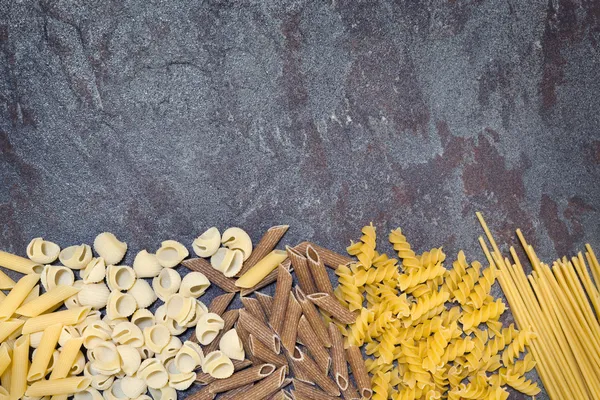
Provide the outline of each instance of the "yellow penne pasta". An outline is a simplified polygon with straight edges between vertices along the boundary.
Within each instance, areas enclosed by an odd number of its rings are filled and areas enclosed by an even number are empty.
[[[79,307],[66,310],[60,311],[49,314],[44,314],[30,319],[25,322],[22,333],[25,334],[42,331],[51,325],[62,322],[65,325],[75,325],[83,321],[83,320],[88,314],[91,309],[90,307]]]
[[[11,335],[19,328],[24,324],[24,320],[7,320],[9,321],[4,321],[0,322],[0,342],[2,342]]]
[[[60,354],[52,372],[50,376],[50,380],[59,379],[67,377],[72,367],[78,356],[80,348],[83,342],[83,338],[73,338],[66,343],[61,349]]]
[[[7,319],[11,317],[15,311],[22,303],[40,279],[40,275],[32,273],[21,278],[16,284],[4,300],[0,304],[0,320]]]
[[[5,272],[0,271],[0,290],[11,289],[14,287],[15,283],[9,276],[4,273]]]
[[[91,379],[83,376],[76,376],[78,377],[73,377],[51,380],[43,380],[33,383],[27,390],[25,394],[31,397],[39,397],[55,395],[71,395],[87,389],[91,383]]]
[[[42,338],[39,346],[37,349],[27,376],[27,381],[31,382],[36,381],[44,377],[48,366],[58,341],[62,328],[62,323],[58,323],[50,326],[44,330]]]
[[[25,274],[40,273],[44,266],[33,261],[26,258],[15,255],[4,251],[0,251],[0,266],[18,272]]]
[[[27,384],[27,375],[29,367],[29,335],[24,335],[17,339],[14,346],[11,373],[10,391],[11,399],[21,399],[26,390]]]
[[[11,362],[11,356],[9,347],[7,343],[2,343],[0,346],[0,377],[9,366]]]
[[[20,315],[28,317],[35,317],[41,314],[55,306],[61,303],[68,298],[78,293],[80,289],[72,286],[60,285],[51,289],[37,298],[19,307],[15,312]]]
[[[260,282],[282,262],[287,258],[287,252],[280,250],[274,250],[255,264],[256,265],[243,274],[235,283],[236,287],[247,288],[251,288]]]

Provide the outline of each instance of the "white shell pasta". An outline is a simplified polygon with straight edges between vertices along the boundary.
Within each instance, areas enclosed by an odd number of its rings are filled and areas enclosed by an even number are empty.
[[[114,376],[104,374],[99,371],[92,365],[92,361],[88,361],[85,366],[83,371],[84,376],[91,379],[91,385],[94,389],[101,390],[105,390],[109,388],[112,384],[114,380]]]
[[[115,235],[109,232],[103,232],[96,236],[93,246],[95,251],[102,257],[105,259],[107,264],[114,265],[120,262],[123,258],[127,250],[127,244],[118,240]]]
[[[189,297],[185,297],[180,294],[174,294],[168,298],[166,304],[166,311],[167,317],[173,319],[180,325],[184,325],[188,323],[192,320],[195,314],[195,300]]]
[[[124,318],[131,316],[135,312],[137,308],[137,304],[135,298],[129,294],[115,291],[110,294],[108,299],[107,308],[107,316],[109,319]]]
[[[49,264],[53,262],[57,259],[60,252],[60,247],[56,244],[52,242],[47,241],[40,237],[39,237],[31,240],[31,241],[27,247],[27,256],[33,261],[40,264]]]
[[[146,309],[141,308],[134,313],[131,318],[131,322],[135,324],[139,328],[143,331],[146,327],[150,327],[155,325],[156,321],[154,314],[150,311]]]
[[[184,373],[178,370],[176,365],[173,360],[169,360],[165,365],[165,367],[169,376],[169,386],[181,391],[185,390],[190,387],[195,380],[196,374],[193,372]]]
[[[122,389],[124,394],[129,398],[135,398],[147,392],[147,386],[146,382],[142,379],[137,377],[128,376],[121,379],[122,384]]]
[[[170,318],[166,318],[168,319],[163,323],[162,324],[167,327],[171,335],[179,335],[183,333],[187,328],[184,326],[179,325],[176,321]]]
[[[122,371],[128,376],[133,376],[138,370],[141,364],[142,358],[138,348],[136,348],[130,345],[117,345],[117,351],[121,359],[122,364],[121,367]]]
[[[156,323],[163,324],[167,323],[168,318],[166,314],[166,305],[164,304],[156,308],[155,315],[154,313]]]
[[[82,279],[86,284],[91,283],[96,283],[100,282],[104,280],[106,275],[106,264],[105,260],[101,257],[97,258],[93,258],[80,273]]]
[[[168,240],[161,243],[161,247],[157,250],[156,255],[160,264],[166,268],[173,268],[189,255],[188,251],[183,244],[173,240]]]
[[[167,385],[168,381],[168,374],[165,368],[158,359],[154,358],[150,358],[143,361],[136,375],[145,381],[148,387],[154,389],[158,389],[162,388]]]
[[[160,273],[163,268],[161,264],[160,264],[156,255],[152,253],[149,253],[145,250],[141,250],[136,256],[133,263],[133,268],[136,274],[140,278],[151,278],[156,277]]]
[[[92,349],[104,342],[110,339],[111,335],[111,329],[106,322],[102,321],[93,321],[82,331],[82,336],[84,340],[83,344],[86,349]]]
[[[98,390],[93,388],[94,387],[88,387],[88,388],[80,392],[74,394],[74,400],[104,400],[103,396],[102,395]]]
[[[59,254],[59,260],[63,265],[72,269],[80,269],[84,267],[91,261],[92,257],[92,250],[90,246],[86,244],[70,246],[62,250]]]
[[[142,360],[148,359],[154,356],[156,354],[146,346],[145,345],[137,349],[139,354]]]
[[[233,250],[228,248],[222,247],[211,258],[211,264],[214,268],[223,273],[226,277],[231,277],[237,274],[241,270],[243,262],[243,253],[238,249]]]
[[[151,350],[156,353],[160,353],[165,346],[169,343],[171,336],[170,332],[165,325],[158,324],[148,328],[144,329],[143,333],[145,341],[145,345]]]
[[[152,286],[159,299],[165,302],[167,298],[178,291],[180,287],[181,281],[181,277],[178,272],[173,269],[166,268],[161,271],[159,275],[153,279]]]
[[[211,257],[218,249],[221,243],[221,236],[219,230],[215,227],[211,227],[194,240],[192,244],[193,249],[196,254],[200,257],[205,257],[203,258]]]
[[[75,278],[74,274],[72,270],[66,267],[62,266],[58,266],[46,265],[43,269],[40,276],[40,280],[45,290],[48,291],[54,288],[59,285],[71,286],[75,283]]]
[[[176,354],[174,361],[176,366],[178,370],[185,373],[193,371],[200,366],[202,366],[204,357],[202,349],[196,342],[186,341]]]
[[[94,348],[90,350],[90,356],[89,358],[93,360],[93,367],[102,374],[111,375],[118,373],[121,368],[121,360],[115,345],[112,342],[106,341],[99,344]]]
[[[32,348],[36,349],[39,345],[41,341],[44,331],[38,331],[40,332],[35,332],[30,334],[30,341],[29,346]]]
[[[196,327],[196,336],[198,340],[201,344],[206,345],[210,344],[215,338],[218,334],[220,330],[224,327],[224,322],[222,318],[217,314],[213,313],[204,313],[200,318]]]
[[[145,395],[138,396],[137,398],[133,399],[134,400],[154,400],[149,395],[143,394]]]
[[[180,285],[179,292],[182,296],[197,298],[203,295],[210,286],[210,282],[207,277],[203,274],[196,271],[192,271],[185,275],[182,280]]]
[[[170,359],[174,358],[183,345],[180,339],[176,336],[172,336],[169,342],[162,350],[158,355],[157,358],[164,364]]]
[[[221,240],[223,245],[233,250],[237,249],[242,251],[244,261],[249,257],[251,253],[253,248],[251,238],[245,231],[238,227],[232,227],[223,232]]]
[[[79,300],[78,293],[77,293],[72,296],[68,298],[64,301],[64,304],[67,309],[79,308],[81,305]],[[81,280],[76,280],[72,285],[73,287],[81,289],[83,285],[83,281]]]
[[[130,345],[134,347],[140,347],[144,345],[144,337],[141,329],[134,324],[130,322],[122,322],[114,327],[112,334],[112,340],[117,343],[123,345]]]
[[[101,319],[112,329],[110,330],[114,329],[115,326],[122,322],[128,322],[128,320],[126,317],[122,317],[111,319],[107,314]]]
[[[64,346],[68,341],[72,339],[81,337],[80,331],[77,328],[70,325],[67,325],[62,327],[60,335],[58,341],[59,346]],[[30,337],[30,340],[33,335],[33,333]]]
[[[148,282],[142,279],[137,279],[131,289],[127,292],[135,298],[138,307],[143,309],[148,307],[154,303],[158,299],[156,294]]]
[[[134,271],[131,267],[123,265],[108,265],[106,272],[106,278],[108,286],[111,290],[116,291],[122,291],[129,290],[134,284],[136,280],[136,275]]]
[[[202,367],[202,371],[217,379],[223,379],[231,376],[234,371],[234,367],[232,361],[225,355],[220,351],[213,351],[205,356],[204,361]]]
[[[224,334],[221,338],[219,344],[219,349],[227,356],[233,360],[237,360],[241,361],[245,359],[245,354],[243,346],[241,341],[235,329],[231,329]]]
[[[164,387],[159,389],[148,388],[151,395],[154,400],[177,400],[177,394],[175,389],[167,386]]]
[[[107,306],[108,298],[111,292],[105,283],[101,282],[102,283],[96,283],[86,284],[82,285],[80,292],[77,295],[80,305],[85,306],[90,306],[94,309],[98,310]]]
[[[195,313],[193,318],[189,323],[184,326],[187,328],[194,327],[197,325],[198,321],[202,315],[202,314],[207,313],[208,313],[208,309],[207,308],[202,302],[197,300],[196,302],[195,309]]]
[[[115,379],[113,383],[110,388],[103,393],[105,400],[127,400],[129,397],[124,393],[123,383],[121,379]]]
[[[84,355],[80,350],[77,354],[76,358],[69,372],[69,375],[75,376],[80,374],[83,372],[86,362],[86,360]],[[58,353],[56,356],[58,357]]]

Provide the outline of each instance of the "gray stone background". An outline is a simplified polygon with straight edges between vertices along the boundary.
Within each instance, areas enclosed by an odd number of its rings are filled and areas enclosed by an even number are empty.
[[[484,258],[476,241],[481,232],[473,212],[483,211],[499,242],[515,244],[514,228],[520,227],[544,260],[575,253],[588,241],[599,248],[600,115],[600,2],[592,0],[420,1],[135,1],[0,0],[0,248],[22,254],[31,237],[41,236],[65,245],[92,241],[95,234],[108,229],[127,241],[132,250],[156,249],[162,239],[176,239],[188,244],[207,227],[243,226],[256,240],[271,224],[290,224],[286,244],[308,239],[339,251],[360,234],[360,227],[372,220],[382,234],[400,225],[419,252],[442,244],[451,261],[462,247],[470,258]]]

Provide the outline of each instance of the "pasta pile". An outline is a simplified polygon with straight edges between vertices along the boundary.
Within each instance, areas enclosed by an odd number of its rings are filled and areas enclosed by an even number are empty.
[[[600,283],[600,264],[590,245],[586,244],[585,258],[581,252],[569,260],[565,257],[554,261],[551,267],[538,258],[532,246],[527,243],[519,229],[517,235],[526,253],[533,270],[530,275],[526,275],[520,260],[514,248],[510,247],[511,259],[502,255],[481,214],[476,214],[491,245],[491,253],[483,237],[478,238],[489,263],[497,270],[499,283],[510,305],[519,327],[532,327],[538,334],[538,340],[531,342],[531,350],[537,362],[537,370],[551,399],[600,399],[600,383],[597,378],[600,374],[600,293],[598,287]],[[527,384],[521,380],[515,380],[517,386]],[[588,271],[588,265],[592,275]]]
[[[348,253],[356,257],[358,261],[337,267],[339,284],[335,291],[336,296],[352,311],[359,313],[356,322],[349,325],[337,323],[346,338],[347,346],[364,346],[367,355],[374,356],[366,361],[372,379],[373,399],[506,399],[509,394],[503,386],[508,385],[528,395],[538,394],[540,390],[535,383],[524,378],[524,374],[534,368],[535,363],[529,354],[519,359],[536,336],[529,325],[520,325],[524,330],[518,331],[512,324],[504,328],[499,320],[506,307],[501,299],[494,299],[489,292],[497,277],[494,265],[484,269],[477,261],[469,265],[462,250],[450,271],[443,266],[446,257],[441,248],[435,248],[417,257],[399,228],[391,232],[389,239],[402,262],[376,250],[376,230],[372,224],[363,228],[361,240],[348,246]]]

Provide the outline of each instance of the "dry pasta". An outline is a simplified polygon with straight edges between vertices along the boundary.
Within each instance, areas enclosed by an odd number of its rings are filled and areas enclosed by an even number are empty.
[[[218,379],[224,379],[230,377],[234,371],[234,367],[232,362],[226,355],[219,351],[215,351],[206,355],[204,359],[202,367],[202,371],[207,374]]]
[[[159,275],[159,274],[163,268],[161,264],[160,264],[156,255],[152,253],[148,253],[147,250],[141,250],[136,256],[133,262],[133,268],[135,272],[137,277],[142,278],[153,278]]]
[[[189,297],[197,298],[203,295],[210,286],[210,282],[207,277],[203,274],[196,271],[192,271],[184,276],[181,282],[179,289],[179,293],[184,296]]]
[[[219,350],[228,357],[233,360],[237,360],[241,361],[245,359],[245,354],[243,346],[241,341],[235,329],[231,329],[224,333],[219,342]]]
[[[127,244],[118,240],[114,234],[109,232],[103,232],[96,236],[93,245],[96,252],[105,260],[107,264],[114,265],[118,264],[123,258],[127,250]]]
[[[146,280],[141,279],[137,279],[133,285],[127,292],[135,299],[137,305],[140,309],[144,309],[150,307],[158,298],[156,294],[150,285]]]
[[[60,252],[60,247],[56,244],[52,242],[47,241],[40,237],[39,237],[31,240],[31,241],[27,247],[27,256],[33,261],[40,264],[49,264],[53,262],[57,259]]]
[[[78,245],[70,246],[62,250],[59,254],[59,259],[62,264],[67,267],[73,269],[81,269],[85,267],[91,260],[93,256],[91,246],[84,244]]]
[[[173,269],[169,268],[165,268],[160,272],[158,276],[154,278],[152,282],[152,286],[158,298],[164,301],[170,296],[174,294],[179,290],[181,283],[181,277],[178,272]]]
[[[287,258],[287,252],[279,250],[273,250],[273,251],[256,263],[256,265],[243,274],[239,279],[235,281],[235,286],[242,288],[250,288],[256,285],[268,275],[282,262]]]
[[[5,320],[11,317],[17,309],[23,302],[39,280],[39,274],[29,274],[20,279],[11,290],[4,300],[0,301],[0,321]]]
[[[106,272],[106,281],[109,288],[113,291],[125,291],[131,289],[136,281],[136,276],[135,272],[131,267],[123,265],[108,265]]]
[[[161,247],[157,250],[156,255],[159,263],[165,268],[172,268],[181,263],[187,256],[188,258],[189,253],[185,246],[178,242],[173,240],[169,240],[161,242]]]
[[[241,270],[243,262],[243,252],[240,250],[233,250],[228,248],[222,247],[217,250],[211,257],[210,261],[212,266],[215,270],[220,271],[224,276],[228,277],[232,277],[236,275]]]
[[[221,244],[221,235],[219,231],[216,227],[211,227],[194,240],[192,244],[193,249],[197,256],[206,258],[214,255],[219,248]]]
[[[228,248],[234,250],[239,250],[242,252],[244,261],[248,259],[252,252],[252,243],[251,239],[247,233],[240,228],[236,227],[231,227],[224,231],[222,235],[221,240],[222,244]]]
[[[222,318],[218,315],[213,313],[204,313],[200,318],[196,327],[195,334],[196,332],[196,337],[201,344],[206,345],[210,344],[217,336],[219,332],[224,326],[224,322]]]
[[[27,304],[22,305],[14,312],[25,317],[34,317],[39,315],[60,304],[68,298],[78,293],[81,290],[72,286],[58,285],[35,299],[26,303]]]

